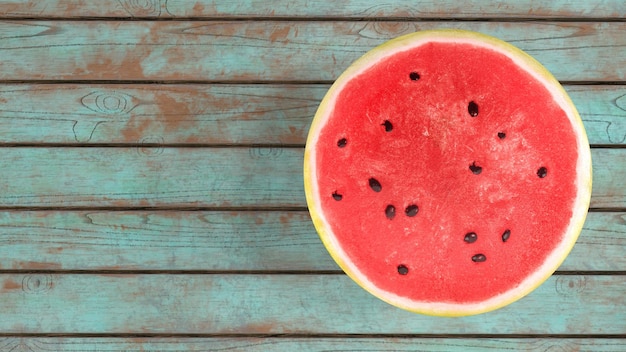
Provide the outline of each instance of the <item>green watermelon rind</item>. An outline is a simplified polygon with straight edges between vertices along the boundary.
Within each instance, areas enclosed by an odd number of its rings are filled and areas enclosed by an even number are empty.
[[[359,285],[375,296],[395,306],[412,312],[440,316],[465,316],[488,312],[500,308],[516,301],[527,295],[547,280],[562,263],[573,247],[582,229],[590,203],[592,180],[591,154],[584,126],[575,106],[559,82],[545,67],[532,57],[513,45],[491,36],[471,31],[452,29],[439,29],[412,33],[391,40],[369,51],[344,71],[331,87],[320,104],[309,131],[304,156],[304,186],[307,203],[313,223],[323,243],[332,257],[345,273]],[[318,197],[315,149],[319,132],[328,118],[338,95],[349,81],[371,66],[394,54],[433,41],[463,43],[475,45],[494,50],[507,56],[533,76],[547,88],[557,103],[566,113],[576,134],[579,154],[577,162],[577,177],[578,193],[574,202],[573,214],[563,240],[538,269],[515,288],[481,302],[459,303],[415,301],[378,288],[350,261],[336,239],[326,219]]]

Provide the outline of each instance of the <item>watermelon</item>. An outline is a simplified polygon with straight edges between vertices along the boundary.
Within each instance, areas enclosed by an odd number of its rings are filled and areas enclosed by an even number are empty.
[[[511,44],[487,35],[461,30],[434,30],[412,33],[392,40],[370,51],[351,65],[334,83],[322,101],[311,125],[305,149],[304,172],[305,193],[310,214],[323,243],[338,265],[359,285],[377,297],[400,308],[429,315],[462,316],[482,313],[502,307],[527,295],[553,274],[571,250],[579,235],[588,210],[591,191],[591,157],[587,137],[576,108],[558,81],[537,61]]]

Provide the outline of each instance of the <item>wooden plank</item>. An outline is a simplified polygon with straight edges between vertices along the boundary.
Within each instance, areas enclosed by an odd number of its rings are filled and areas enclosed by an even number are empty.
[[[584,122],[590,143],[595,144],[626,144],[626,86],[566,86],[565,88],[576,106]]]
[[[304,145],[312,117],[329,86],[325,85],[288,84],[240,85],[202,85],[190,84],[182,85],[56,84],[8,84],[0,86],[0,127],[3,143],[23,143],[27,144],[52,143],[76,144],[101,143],[139,144],[144,143],[189,144],[243,144]],[[626,86],[601,85],[597,86],[576,86],[568,85],[566,89],[579,109],[592,144],[626,144]]]
[[[173,80],[210,81],[332,81],[351,63],[367,51],[391,38],[418,30],[446,27],[470,29],[493,35],[517,45],[543,63],[561,81],[626,81],[626,23],[622,22],[457,22],[382,22],[274,21],[187,22],[183,21],[118,22],[82,21],[0,21],[1,80]]]
[[[94,351],[120,352],[125,351],[149,351],[170,352],[193,351],[198,352],[221,351],[237,352],[296,351],[309,351],[313,352],[340,351],[350,352],[359,351],[394,351],[405,352],[428,351],[432,352],[453,351],[482,352],[486,350],[537,351],[617,352],[626,351],[626,339],[610,338],[458,338],[451,339],[441,338],[355,338],[337,337],[315,338],[267,338],[259,337],[231,338],[86,338],[64,337],[56,338],[6,337],[0,339],[0,347],[10,350],[21,351],[18,347],[26,351],[54,351],[61,352]]]
[[[302,179],[303,149],[270,147],[230,148],[167,148],[142,146],[134,148],[39,148],[33,147],[3,148],[0,164],[0,207],[66,207],[70,206],[93,207],[163,207],[306,207]],[[626,149],[593,149],[592,154],[594,166],[594,184],[591,207],[626,208],[626,178],[622,178]]]
[[[452,0],[436,1],[438,2],[401,0],[374,3],[364,0],[351,0],[338,2],[331,4],[323,2],[307,0],[293,0],[276,2],[252,1],[237,0],[233,1],[201,0],[192,1],[184,0],[150,0],[144,1],[124,0],[103,2],[94,0],[76,2],[71,0],[23,1],[6,1],[0,1],[0,16],[5,17],[40,17],[63,18],[105,17],[128,18],[179,18],[183,17],[204,18],[237,17],[304,18],[311,17],[334,18],[507,18],[571,18],[575,19],[592,18],[622,18],[626,10],[624,2],[619,0],[560,1],[546,2],[534,0],[525,0],[503,3],[495,1],[470,0],[461,4]]]
[[[246,211],[242,212],[204,211],[46,211],[24,212],[0,212],[0,269],[20,270],[115,270],[272,271],[340,271],[323,246],[306,211]],[[626,213],[593,213],[589,214],[582,233],[575,247],[559,270],[564,271],[626,271]]]
[[[339,270],[325,250],[315,231],[307,212],[258,211],[232,212],[173,211],[123,212],[74,212],[45,211],[41,212],[0,212],[0,268],[6,269],[149,270],[281,270],[307,271],[312,270]]]
[[[140,206],[206,206],[217,207],[268,205],[273,206],[304,206],[302,174],[303,149],[262,148],[181,148],[139,147],[134,148],[5,148],[0,163],[0,189],[4,190],[0,196],[0,205],[11,206],[39,206],[52,207],[75,206],[107,206],[111,207]]]
[[[106,85],[36,84],[14,85],[0,85],[0,127],[3,143],[127,143],[208,144],[304,144],[310,123],[320,101],[329,87],[328,85],[143,85]],[[604,96],[605,100],[614,97],[616,91]],[[591,104],[596,109],[597,104]]]
[[[626,204],[626,179],[619,176],[624,171],[613,172],[614,168],[620,169],[625,167],[624,162],[626,159],[625,155],[620,155],[623,151],[616,149],[611,150],[592,150],[593,178],[593,189],[592,194],[591,207],[603,208],[619,207],[623,208]],[[600,155],[606,153],[617,158],[610,161]],[[617,163],[613,166],[608,166],[607,161]],[[604,188],[603,184],[609,185]]]
[[[57,148],[53,149],[33,148],[10,148],[3,151],[4,158],[0,163],[2,174],[0,185],[4,191],[0,196],[0,204],[6,206],[225,206],[305,206],[301,181],[302,149],[266,148],[257,147],[224,149],[152,148],[138,147],[134,148]],[[593,207],[618,207],[624,204],[625,180],[619,176],[625,149],[598,149],[594,151],[595,181]]]
[[[427,334],[435,332],[445,334],[623,334],[626,329],[626,276],[554,276],[524,299],[492,313],[456,319],[431,317],[405,312],[375,298],[343,275],[140,275],[2,274],[0,278],[0,309],[4,318],[0,321],[0,330],[6,333],[124,333],[283,334]]]

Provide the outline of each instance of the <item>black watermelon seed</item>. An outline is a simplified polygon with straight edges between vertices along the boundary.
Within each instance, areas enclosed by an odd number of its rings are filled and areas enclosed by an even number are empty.
[[[504,139],[506,137],[506,133],[502,132],[498,132],[498,134],[497,135],[499,139]]]
[[[482,172],[482,167],[478,166],[474,161],[469,167],[469,168],[473,174],[478,175]]]
[[[473,256],[471,258],[473,262],[485,262],[486,260],[486,256],[483,254],[477,254]]]
[[[337,191],[333,192],[332,195],[333,199],[337,201],[341,201],[343,197],[341,194],[337,193]]]
[[[393,126],[391,122],[389,120],[385,120],[383,124],[380,124],[385,127],[385,131],[388,132],[392,131],[393,130]]]
[[[547,175],[547,168],[545,167],[540,167],[537,171],[537,176],[540,178],[545,178]]]
[[[478,116],[479,111],[477,103],[473,102],[475,101],[470,101],[468,105],[468,112],[470,115],[470,116],[474,117]]]
[[[407,266],[402,264],[400,265],[398,265],[397,270],[400,275],[407,275],[409,270]]]
[[[369,185],[372,190],[376,192],[381,192],[382,188],[382,187],[379,181],[374,178],[370,178],[369,181]]]
[[[506,229],[502,235],[502,241],[505,242],[510,238],[511,231],[508,229]]]
[[[409,78],[414,81],[419,80],[420,78],[420,76],[418,72],[412,72],[409,74]]]
[[[468,243],[472,243],[476,242],[477,238],[477,234],[473,232],[470,232],[466,234],[464,238],[464,241]]]
[[[396,212],[395,206],[391,205],[388,205],[385,210],[386,217],[391,220],[392,219],[395,217],[396,213],[395,210]]]
[[[344,148],[346,146],[347,142],[346,138],[343,138],[339,140],[338,139],[337,146],[340,148]]]
[[[408,206],[407,206],[405,210],[405,214],[410,217],[412,217],[416,215],[418,213],[419,209],[417,205],[413,204]]]

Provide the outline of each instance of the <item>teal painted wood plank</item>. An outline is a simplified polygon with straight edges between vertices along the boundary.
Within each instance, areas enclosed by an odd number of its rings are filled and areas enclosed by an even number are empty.
[[[566,90],[570,96],[581,116],[589,139],[592,144],[626,144],[626,86],[565,86]]]
[[[340,271],[323,246],[306,211],[283,212],[279,211],[246,211],[242,212],[200,211],[25,211],[0,212],[0,269],[24,270],[165,270],[224,271],[228,270],[251,271]],[[626,213],[594,213],[589,214],[578,242],[559,270],[564,271],[626,271]]]
[[[608,338],[517,338],[456,338],[452,339],[440,338],[350,338],[343,337],[317,338],[184,338],[77,338],[68,337],[53,338],[7,337],[0,339],[0,348],[17,351],[51,351],[64,352],[87,351],[106,351],[110,352],[139,351],[180,352],[184,351],[201,352],[217,351],[242,352],[255,352],[278,351],[282,352],[305,351],[318,352],[339,351],[352,352],[356,351],[405,352],[427,351],[432,352],[457,351],[468,352],[483,352],[487,350],[528,352],[532,351],[623,352],[626,348],[626,339]]]
[[[98,17],[157,18],[186,17],[200,18],[231,17],[251,17],[258,16],[275,18],[290,17],[300,18],[307,17],[340,18],[414,18],[506,18],[510,17],[533,18],[622,18],[626,10],[625,2],[618,0],[561,1],[545,2],[534,0],[511,1],[505,2],[472,0],[461,3],[452,0],[436,1],[423,1],[399,0],[373,3],[365,0],[353,0],[330,3],[308,0],[294,0],[275,2],[238,0],[234,1],[200,0],[193,1],[183,0],[150,0],[144,1],[124,0],[103,2],[95,0],[77,2],[69,0],[53,0],[41,1],[32,0],[28,1],[0,1],[0,15],[4,17],[47,17],[70,18]]]
[[[0,276],[1,310],[0,330],[6,333],[186,333],[219,334],[231,333],[250,334],[350,334],[558,334],[622,334],[626,329],[626,276],[554,276],[524,299],[497,311],[477,316],[461,318],[442,318],[419,315],[401,310],[379,300],[360,288],[345,275],[78,275],[4,274]]]
[[[315,231],[307,212],[255,211],[233,212],[196,211],[118,212],[73,212],[0,212],[0,269],[149,270],[282,270],[306,271],[313,270],[339,270],[325,250]]]
[[[624,207],[626,195],[626,179],[620,175],[624,175],[624,171],[618,171],[615,169],[624,169],[626,157],[622,154],[622,150],[616,149],[601,151],[597,149],[592,151],[593,177],[593,183],[592,198],[590,206],[599,208],[608,207]],[[606,151],[607,154],[617,158],[610,161],[601,155]],[[607,165],[607,161],[617,163],[613,166]],[[603,184],[609,185],[605,188]]]
[[[559,269],[575,271],[580,270],[589,270],[595,267],[602,267],[609,271],[623,271],[626,260],[623,255],[626,251],[626,213],[592,213],[588,214],[582,231],[573,250]],[[622,260],[615,258],[622,253]],[[606,256],[604,259],[598,256]]]
[[[92,206],[151,206],[252,207],[306,207],[302,178],[303,149],[297,148],[260,147],[240,148],[168,148],[139,146],[135,148],[33,148],[29,147],[3,148],[0,163],[0,206],[41,206],[45,207]],[[623,177],[626,149],[593,149],[592,154],[594,169],[594,183],[591,203],[592,207],[622,208],[626,206],[626,178]]]
[[[41,206],[52,207],[75,206],[212,206],[304,206],[302,175],[303,149],[262,148],[167,148],[142,146],[134,148],[6,148],[1,151],[3,157],[0,161],[0,205],[11,206]]]
[[[73,21],[19,21],[0,23],[0,58],[3,64],[0,68],[0,80],[167,80],[270,81],[275,80],[304,81],[333,80],[355,60],[367,51],[391,38],[418,30],[447,27],[475,30],[498,37],[522,48],[542,62],[560,81],[626,81],[626,23],[622,22],[438,22],[391,22],[271,21],[192,22],[178,21],[123,22]]]
[[[269,144],[304,145],[312,118],[329,85],[266,85],[227,85],[183,85],[37,84],[0,84],[0,118],[1,142],[6,143],[74,143],[78,144],[105,143],[227,144]],[[626,86],[570,86],[566,88],[579,110],[592,144],[626,144]]]
[[[329,85],[143,85],[76,85],[54,84],[0,85],[0,119],[1,141],[7,143],[127,143],[208,144],[304,144],[310,122]],[[604,95],[605,102],[618,92]]]
[[[248,206],[305,206],[302,182],[302,170],[303,150],[268,147],[232,148],[180,148],[138,147],[134,148],[7,148],[2,151],[4,158],[0,162],[0,205],[9,206]],[[594,190],[592,196],[592,207],[619,207],[626,203],[626,180],[619,176],[626,149],[595,149],[592,154],[594,162]]]

